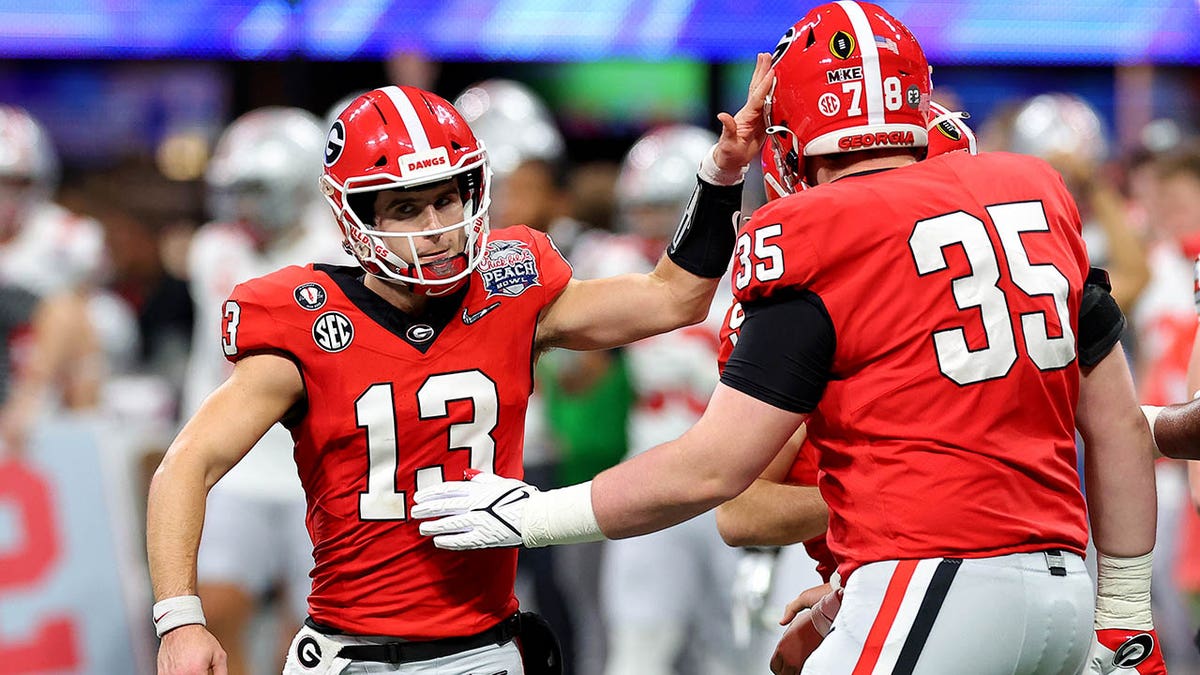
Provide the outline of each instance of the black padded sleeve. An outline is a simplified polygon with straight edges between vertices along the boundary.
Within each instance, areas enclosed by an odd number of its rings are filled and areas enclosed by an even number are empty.
[[[833,323],[819,296],[809,290],[786,298],[772,298],[743,305],[746,318],[741,328],[738,341],[722,373],[721,383],[780,409],[798,413],[808,413],[815,409],[830,379],[836,341]]]
[[[1126,319],[1122,311],[1111,294],[1111,286],[1107,272],[1100,268],[1092,267],[1085,282],[1081,302],[1077,340],[1080,366],[1092,367],[1101,361],[1117,343],[1126,325]]]

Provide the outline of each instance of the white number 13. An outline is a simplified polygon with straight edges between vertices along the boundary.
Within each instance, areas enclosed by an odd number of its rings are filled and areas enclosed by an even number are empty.
[[[970,350],[962,327],[937,331],[932,335],[941,372],[958,384],[964,385],[1005,376],[1016,361],[1017,353],[1012,321],[1005,292],[999,287],[1000,271],[997,256],[983,221],[965,212],[956,212],[917,222],[909,241],[919,275],[924,276],[947,268],[944,247],[961,244],[972,270],[970,275],[954,279],[951,284],[952,294],[960,310],[978,306],[988,344],[984,349]],[[1029,296],[1051,296],[1062,335],[1049,337],[1047,316],[1042,311],[1021,314],[1022,333],[1029,357],[1040,370],[1063,368],[1075,358],[1076,349],[1067,302],[1070,290],[1068,280],[1053,264],[1031,264],[1021,238],[1022,233],[1050,231],[1041,202],[1021,202],[986,207],[1004,250],[1010,277],[1015,286]]]
[[[449,424],[447,450],[469,450],[469,467],[486,472],[494,472],[495,442],[491,435],[498,422],[498,393],[495,383],[478,369],[435,375],[427,379],[417,392],[419,420],[428,420],[446,417],[448,413],[447,402],[459,400],[471,400],[473,417],[465,422]],[[368,388],[355,402],[357,425],[366,431],[368,462],[367,491],[359,493],[359,515],[362,520],[406,520],[406,492],[397,489],[398,445],[393,387],[392,383],[377,383]],[[415,481],[418,489],[443,481],[441,464],[416,469]]]

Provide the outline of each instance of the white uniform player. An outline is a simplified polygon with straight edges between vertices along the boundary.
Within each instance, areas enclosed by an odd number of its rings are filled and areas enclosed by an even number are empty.
[[[643,537],[608,542],[600,586],[609,635],[608,675],[653,675],[673,673],[679,664],[689,672],[714,674],[744,672],[732,641],[730,594],[738,556],[719,536],[713,511],[671,528]],[[577,250],[576,271],[580,276],[599,277],[650,270],[694,189],[696,168],[717,137],[697,127],[673,126],[652,131],[635,143],[625,158],[617,185],[617,205],[625,234],[609,237],[606,242]],[[720,325],[731,299],[727,282],[719,289],[706,322],[643,340],[625,348],[638,399],[630,418],[630,453],[637,454],[685,432],[699,417],[718,380],[716,363]]]
[[[103,266],[104,237],[100,224],[95,220],[71,212],[52,201],[59,175],[58,160],[49,137],[41,126],[23,109],[0,105],[0,285],[44,298],[72,291],[86,291],[87,318],[98,339],[104,359],[95,368],[78,366],[76,377],[99,383],[107,368],[119,370],[131,360],[137,344],[136,321],[127,303],[116,296],[95,287]],[[12,342],[5,347],[11,361],[0,365],[0,379],[7,378],[10,366],[18,369],[34,348],[32,333],[18,329],[6,337]],[[31,409],[16,416],[34,414]]]
[[[315,116],[295,108],[262,108],[242,116],[225,131],[216,148],[207,179],[213,221],[196,231],[188,254],[189,282],[195,308],[196,325],[184,393],[184,413],[191,414],[227,377],[232,368],[215,337],[221,329],[223,303],[236,284],[289,265],[317,262],[344,263],[347,259],[327,211],[318,203],[317,179],[325,136]],[[252,603],[276,583],[284,582],[287,615],[298,625],[303,618],[311,568],[311,545],[305,527],[305,502],[292,457],[292,440],[288,431],[278,424],[269,430],[245,459],[220,480],[210,493],[197,566],[202,592],[241,593],[240,603]],[[237,628],[246,618],[222,617],[219,603],[208,604],[210,628]],[[232,655],[242,635],[220,637]]]
[[[21,287],[42,296],[68,289],[94,279],[99,270],[102,257],[103,237],[100,226],[95,220],[74,214],[51,201],[58,180],[58,161],[49,138],[40,125],[23,109],[0,105],[0,283]]]

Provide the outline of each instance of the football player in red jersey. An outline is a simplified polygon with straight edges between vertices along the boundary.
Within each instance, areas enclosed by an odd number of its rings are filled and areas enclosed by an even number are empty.
[[[785,446],[762,474],[744,492],[717,508],[717,520],[723,538],[731,546],[782,546],[802,542],[808,554],[817,564],[817,570],[825,584],[807,590],[789,603],[781,621],[783,625],[792,624],[776,647],[771,666],[773,673],[798,672],[808,654],[818,645],[823,633],[799,624],[819,622],[826,617],[816,612],[802,612],[826,596],[836,600],[838,581],[831,578],[836,565],[828,549],[825,536],[828,520],[827,508],[817,489],[817,468],[814,445],[806,441],[806,430],[802,427]],[[976,155],[977,149],[974,133],[965,122],[967,113],[952,111],[934,101],[930,103],[927,125],[928,137],[927,158],[962,149]],[[727,313],[722,327],[718,367],[723,368],[736,344],[745,315],[740,304],[734,303]],[[785,182],[773,148],[765,144],[763,151],[764,185],[769,202],[788,194],[781,187]],[[827,629],[828,621],[820,624]]]
[[[415,491],[472,470],[519,478],[525,407],[532,388],[532,361],[546,348],[605,349],[702,320],[731,255],[743,170],[761,147],[770,58],[760,54],[746,105],[734,116],[721,113],[722,136],[701,166],[695,195],[667,252],[653,272],[591,281],[572,281],[570,268],[547,236],[520,225],[490,232],[487,222],[490,175],[486,151],[457,111],[441,97],[412,87],[387,87],[364,94],[339,115],[329,133],[321,185],[359,267],[293,266],[239,285],[223,307],[223,352],[235,364],[232,375],[199,409],[172,444],[152,483],[148,511],[148,550],[156,602],[160,674],[225,673],[223,650],[207,631],[195,588],[195,558],[207,491],[278,420],[293,433],[297,469],[308,500],[307,526],[315,548],[308,620],[290,647],[284,673],[551,672],[549,650],[531,647],[540,634],[518,609],[514,589],[516,551],[488,551],[465,555],[440,550],[420,534],[410,512]]]
[[[918,162],[928,141],[929,71],[922,49],[908,30],[879,6],[846,0],[819,6],[789,30],[775,52],[775,82],[765,113],[787,187],[812,186],[759,209],[738,235],[734,270],[735,293],[747,312],[741,333],[703,418],[680,438],[606,471],[589,484],[540,493],[511,479],[483,476],[419,491],[412,516],[435,519],[420,528],[446,548],[550,544],[599,537],[631,537],[687,519],[742,492],[806,420],[819,461],[819,488],[829,508],[828,540],[846,590],[832,631],[804,666],[805,673],[1079,673],[1096,638],[1125,658],[1092,667],[1102,672],[1135,664],[1143,672],[1162,672],[1150,622],[1148,570],[1154,535],[1155,497],[1151,442],[1117,338],[1125,322],[1100,271],[1090,272],[1076,209],[1060,177],[1041,160],[1009,154],[953,152]],[[1085,438],[1091,524],[1100,556],[1099,592],[1095,595],[1082,558],[1087,545],[1088,515],[1075,468],[1075,427]],[[1111,630],[1137,632],[1137,644],[1119,644]],[[484,508],[503,495],[513,506],[502,512]]]

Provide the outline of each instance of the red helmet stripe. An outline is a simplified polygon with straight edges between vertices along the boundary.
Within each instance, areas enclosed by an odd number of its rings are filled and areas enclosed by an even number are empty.
[[[431,151],[431,146],[423,124],[413,103],[408,97],[408,93],[396,86],[388,86],[381,89],[389,98],[399,114],[406,130],[410,137],[415,153]]]
[[[885,123],[884,95],[878,48],[874,38],[874,32],[866,15],[861,6],[852,0],[842,0],[835,3],[846,13],[855,33],[855,39],[862,54],[863,72],[863,96],[868,118],[867,123],[872,125]]]

